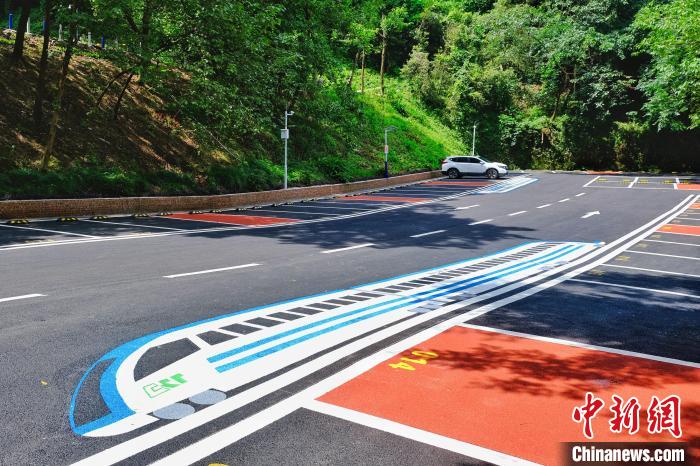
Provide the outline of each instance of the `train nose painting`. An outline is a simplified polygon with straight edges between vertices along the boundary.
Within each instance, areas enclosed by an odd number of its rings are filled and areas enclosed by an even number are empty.
[[[245,386],[253,390],[259,380],[284,373],[289,366],[302,367],[319,355],[377,329],[395,326],[408,321],[414,323],[441,315],[452,304],[474,302],[508,292],[509,286],[566,265],[600,246],[594,243],[564,242],[531,242],[490,255],[357,287],[231,313],[141,337],[113,349],[93,364],[81,379],[72,396],[69,416],[72,429],[81,436],[104,437],[123,434],[149,426],[154,427],[166,422],[173,422],[227,401],[233,391]]]

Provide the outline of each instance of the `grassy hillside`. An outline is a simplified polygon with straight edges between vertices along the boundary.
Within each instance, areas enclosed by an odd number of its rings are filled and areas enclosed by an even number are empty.
[[[0,84],[0,196],[11,198],[223,193],[276,188],[282,184],[282,146],[279,136],[279,123],[272,115],[270,128],[256,137],[223,143],[211,129],[197,128],[180,115],[174,101],[188,89],[188,76],[166,69],[159,70],[168,78],[159,81],[158,88],[133,84],[125,95],[119,117],[114,121],[113,108],[119,92],[118,86],[112,86],[99,106],[95,102],[118,69],[97,50],[81,49],[71,64],[65,107],[59,129],[59,145],[47,172],[39,171],[42,150],[47,136],[45,129],[35,130],[32,121],[32,109],[40,48],[39,37],[29,38],[24,62],[11,68],[8,61],[12,40],[6,35],[0,39],[0,68],[6,70]],[[383,128],[391,124],[399,129],[390,135],[392,175],[436,168],[444,155],[463,151],[459,138],[413,98],[405,85],[397,78],[387,80],[387,97],[379,96],[377,75],[368,74],[367,91],[364,95],[341,84],[327,83],[314,101],[319,107],[311,115],[300,112],[290,120],[292,135],[290,143],[290,182],[291,186],[365,179],[381,175],[383,171]],[[52,44],[49,69],[50,94],[56,93],[62,48]]]

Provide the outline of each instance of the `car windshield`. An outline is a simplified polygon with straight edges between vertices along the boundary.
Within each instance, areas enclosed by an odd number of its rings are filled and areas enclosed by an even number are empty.
[[[487,163],[491,163],[491,161],[481,156],[479,157],[483,162]]]

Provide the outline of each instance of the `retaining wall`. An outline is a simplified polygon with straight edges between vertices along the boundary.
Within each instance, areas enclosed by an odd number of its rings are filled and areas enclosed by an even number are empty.
[[[409,184],[442,176],[440,171],[426,172],[357,182],[294,188],[283,190],[252,192],[221,195],[197,196],[141,197],[67,199],[15,200],[0,201],[0,219],[20,218],[39,218],[48,217],[148,213],[199,210],[226,209],[292,201],[379,189],[385,187]]]

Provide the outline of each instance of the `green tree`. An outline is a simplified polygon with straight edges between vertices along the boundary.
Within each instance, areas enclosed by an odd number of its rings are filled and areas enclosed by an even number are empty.
[[[674,0],[669,3],[652,3],[644,7],[636,18],[635,26],[644,32],[645,36],[637,45],[638,53],[651,55],[651,61],[637,87],[647,96],[648,100],[643,107],[650,122],[659,129],[669,129],[680,130],[700,127],[700,0]]]

